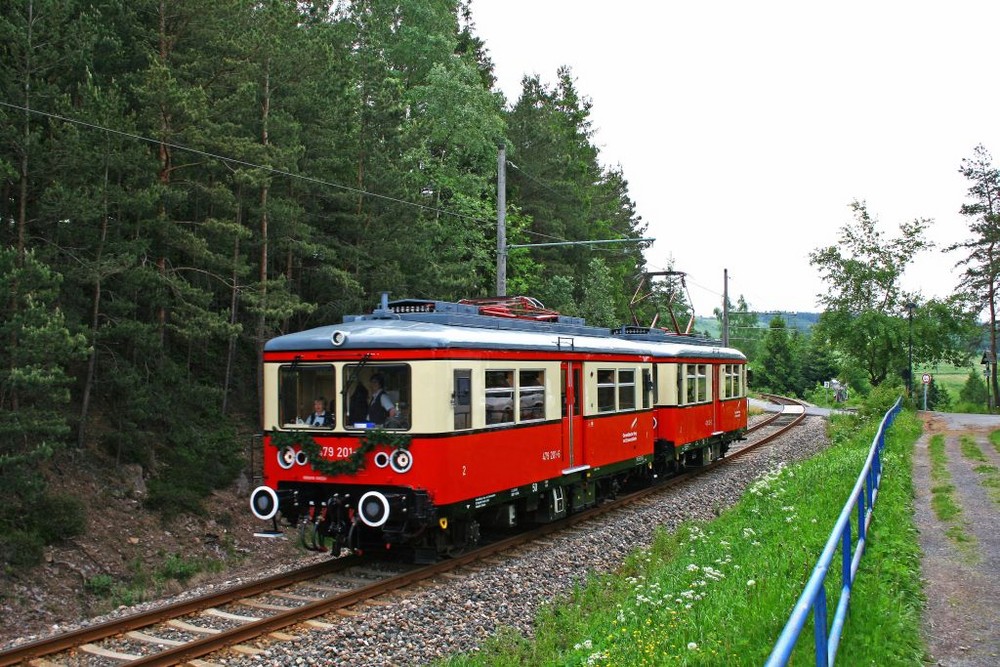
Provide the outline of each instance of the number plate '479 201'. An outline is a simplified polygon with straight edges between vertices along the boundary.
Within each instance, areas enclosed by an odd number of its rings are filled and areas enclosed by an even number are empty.
[[[326,445],[321,447],[321,458],[335,460],[351,458],[354,452],[353,448],[349,446],[338,446]]]

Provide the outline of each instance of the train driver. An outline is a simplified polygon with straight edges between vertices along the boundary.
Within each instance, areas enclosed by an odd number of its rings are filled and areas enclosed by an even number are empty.
[[[308,415],[304,421],[306,425],[330,428],[334,426],[333,414],[326,409],[326,402],[324,396],[319,396],[314,401],[314,407],[313,412]]]
[[[388,418],[393,417],[397,414],[397,410],[392,398],[384,391],[384,379],[383,375],[379,373],[375,373],[369,380],[371,388],[371,398],[368,409],[368,421],[374,424],[379,425],[384,424]]]

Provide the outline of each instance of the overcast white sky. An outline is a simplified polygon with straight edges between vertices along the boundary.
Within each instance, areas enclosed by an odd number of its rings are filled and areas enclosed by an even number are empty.
[[[887,236],[898,236],[898,223],[916,218],[934,219],[928,236],[940,249],[917,258],[903,283],[926,298],[947,296],[956,286],[955,256],[942,254],[940,247],[968,238],[968,223],[959,213],[969,183],[957,173],[962,160],[981,142],[1000,164],[1000,2],[994,0],[793,2],[789,1],[471,0],[476,32],[486,42],[500,85],[511,104],[517,100],[522,76],[537,74],[550,86],[560,65],[571,66],[579,92],[593,101],[592,120],[604,165],[621,165],[638,211],[657,241],[646,257],[651,268],[663,269],[671,256],[677,270],[685,271],[697,315],[709,315],[721,302],[724,268],[729,270],[731,300],[743,294],[753,310],[818,311],[815,295],[824,289],[808,259],[809,251],[836,243],[838,229],[852,219],[848,204],[863,199]]]

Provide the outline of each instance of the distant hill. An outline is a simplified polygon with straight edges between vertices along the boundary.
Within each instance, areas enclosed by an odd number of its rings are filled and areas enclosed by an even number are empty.
[[[758,326],[762,329],[769,328],[771,320],[777,316],[782,317],[789,329],[796,329],[807,334],[818,321],[821,313],[772,311],[758,314]],[[721,330],[720,323],[713,317],[696,317],[694,328],[696,332],[714,338],[721,338]]]
[[[771,319],[776,316],[781,316],[784,320],[788,328],[793,328],[808,333],[811,329],[818,321],[821,313],[797,312],[771,312],[767,313],[759,313],[758,318],[764,328],[769,327]]]

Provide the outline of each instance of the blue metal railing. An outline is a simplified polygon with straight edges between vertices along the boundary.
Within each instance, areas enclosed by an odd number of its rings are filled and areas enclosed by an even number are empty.
[[[900,410],[903,401],[901,396],[883,418],[865,463],[852,492],[841,512],[821,555],[766,663],[767,667],[786,666],[811,610],[813,612],[816,662],[817,667],[833,665],[846,617],[853,583],[866,544],[868,527],[871,521],[873,508],[882,474],[882,455],[886,433]],[[833,622],[828,631],[826,590],[824,582],[839,544],[842,554],[842,586]],[[852,557],[852,533],[851,516],[856,507],[858,536]]]

